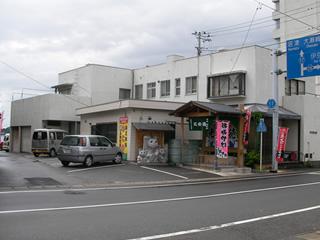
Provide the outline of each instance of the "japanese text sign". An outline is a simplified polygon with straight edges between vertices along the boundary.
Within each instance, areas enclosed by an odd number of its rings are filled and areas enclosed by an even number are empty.
[[[217,131],[216,138],[217,138],[216,141],[217,142],[216,147],[216,156],[219,158],[227,158],[228,156],[228,145],[229,127],[229,122],[225,121],[217,121],[216,130]]]

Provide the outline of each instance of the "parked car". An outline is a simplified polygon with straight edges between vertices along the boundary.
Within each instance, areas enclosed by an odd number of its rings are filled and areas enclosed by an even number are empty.
[[[8,134],[5,134],[3,141],[3,144],[2,149],[6,151],[7,152],[9,152],[10,142],[10,133],[6,133]]]
[[[86,167],[90,167],[93,163],[98,162],[112,161],[117,164],[121,163],[123,155],[123,150],[110,141],[109,139],[103,136],[93,135],[67,135],[62,141],[57,152],[58,158],[64,166],[69,166],[70,162],[77,163],[82,163]]]
[[[63,138],[68,134],[65,130],[57,129],[35,129],[32,136],[32,151],[35,157],[37,157],[41,154],[46,154],[52,157],[56,156],[56,153],[59,147],[59,145]]]

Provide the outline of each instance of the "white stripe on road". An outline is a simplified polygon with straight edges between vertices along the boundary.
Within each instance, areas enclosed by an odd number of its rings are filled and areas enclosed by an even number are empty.
[[[84,209],[93,208],[110,207],[119,206],[138,205],[155,203],[170,202],[178,201],[193,200],[209,198],[228,196],[235,195],[243,194],[260,192],[276,190],[291,188],[303,187],[307,186],[318,185],[320,184],[320,182],[314,182],[316,183],[312,183],[293,185],[285,186],[269,188],[249,190],[243,191],[215,194],[209,195],[205,195],[186,197],[166,199],[150,200],[131,202],[114,203],[94,205],[79,206],[61,207],[52,208],[34,209],[11,210],[8,210],[0,211],[0,214],[18,213],[33,212],[56,211],[67,210]]]
[[[86,168],[74,170],[67,171],[70,173],[75,172],[85,171],[98,169],[103,168],[108,168],[112,167],[121,166],[125,164],[115,164],[117,165],[112,165],[97,167]]]
[[[233,226],[238,225],[250,223],[265,220],[279,217],[300,213],[315,210],[320,208],[320,205],[296,210],[275,214],[261,217],[243,220],[224,224],[205,227],[183,231],[176,232],[163,234],[144,237],[132,239],[129,240],[150,240],[178,236],[197,233],[201,232],[210,231],[214,230]]]
[[[163,171],[156,169],[143,166],[140,166],[143,168],[154,171],[170,175],[178,177],[183,179],[187,179],[189,178],[179,175],[178,175],[168,172]]]

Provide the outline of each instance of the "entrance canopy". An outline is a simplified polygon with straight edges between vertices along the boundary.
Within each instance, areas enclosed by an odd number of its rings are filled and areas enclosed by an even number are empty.
[[[199,118],[201,117],[212,118],[216,120],[222,119],[234,118],[238,119],[238,124],[237,140],[238,144],[232,149],[227,150],[230,152],[237,153],[237,163],[238,167],[243,168],[243,155],[246,151],[244,148],[242,139],[243,139],[244,116],[247,112],[244,112],[244,105],[239,105],[239,109],[231,106],[219,103],[208,102],[190,101],[169,114],[181,118],[181,127],[182,133],[181,144],[180,163],[182,163],[183,156],[184,136],[184,118]],[[215,152],[215,147],[210,145],[208,146],[205,144],[206,140],[206,136],[203,130],[202,139],[202,143],[201,154],[205,156],[208,155],[208,156],[213,152]]]
[[[137,130],[141,130],[158,131],[175,131],[175,129],[173,127],[168,124],[150,123],[133,123]]]
[[[247,113],[241,111],[234,107],[220,103],[207,102],[191,101],[177,109],[169,114],[169,115],[173,115],[177,117],[189,117],[204,116],[225,115],[223,116],[232,115],[237,115],[239,116],[244,115]]]
[[[245,109],[251,109],[253,113],[254,112],[259,112],[263,113],[264,116],[268,117],[272,117],[272,113],[270,112],[269,114],[269,108],[264,104],[250,104],[245,106]],[[301,118],[301,116],[285,108],[279,106],[279,119],[285,119],[296,120],[300,120]]]

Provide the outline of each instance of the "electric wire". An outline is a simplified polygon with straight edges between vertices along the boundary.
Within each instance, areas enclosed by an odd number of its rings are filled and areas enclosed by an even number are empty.
[[[42,86],[51,90],[51,87],[48,86],[33,78],[27,75],[21,71],[17,69],[6,63],[0,59],[0,62],[4,65],[27,78],[37,83],[37,84],[42,85]],[[59,94],[71,100],[79,103],[83,105],[88,107],[89,105],[86,104],[80,101],[68,96],[68,95],[63,94]]]

